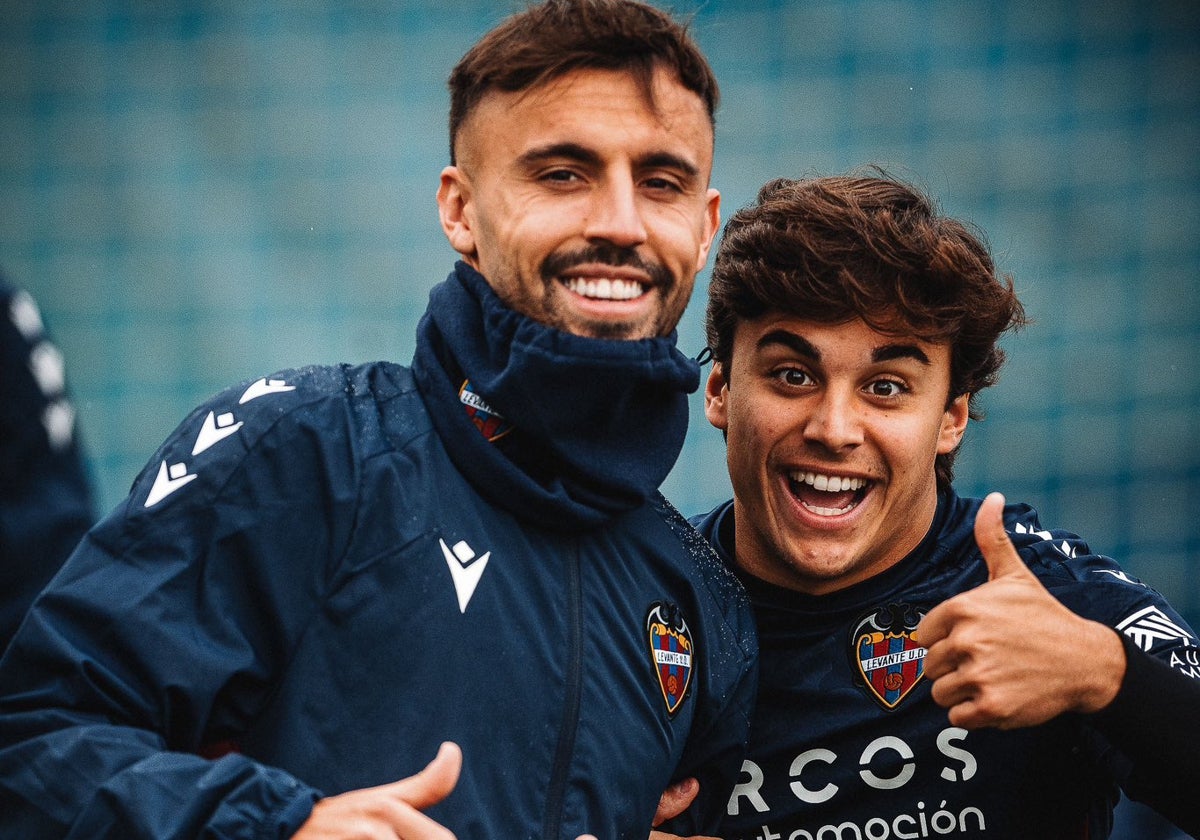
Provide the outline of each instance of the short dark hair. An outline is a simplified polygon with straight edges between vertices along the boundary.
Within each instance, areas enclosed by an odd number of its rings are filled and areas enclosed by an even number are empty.
[[[455,163],[457,135],[467,117],[490,89],[514,92],[529,89],[581,68],[623,70],[633,73],[651,103],[654,68],[661,66],[675,73],[680,83],[703,100],[712,121],[719,101],[718,85],[708,62],[690,35],[687,26],[648,4],[631,0],[545,0],[505,19],[482,38],[462,58],[448,77],[451,99],[449,126],[451,163]]]
[[[706,317],[706,338],[713,357],[728,374],[737,322],[780,311],[823,323],[840,323],[859,318],[881,332],[910,331],[924,340],[949,343],[951,354],[950,400],[968,394],[970,417],[981,419],[974,395],[995,382],[1006,355],[996,343],[1002,334],[1028,322],[1009,275],[998,276],[983,234],[968,223],[942,215],[927,194],[874,167],[869,173],[799,180],[779,179],[764,184],[753,203],[737,212],[727,223],[713,263]],[[952,482],[954,453],[939,456],[936,466],[939,488]]]

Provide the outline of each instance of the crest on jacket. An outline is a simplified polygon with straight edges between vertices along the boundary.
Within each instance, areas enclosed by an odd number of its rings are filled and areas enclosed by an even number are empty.
[[[692,636],[678,606],[667,602],[660,601],[652,604],[648,612],[645,625],[650,652],[658,684],[669,716],[674,716],[680,707],[689,689],[694,669],[694,648]]]
[[[467,415],[489,442],[493,442],[511,431],[512,425],[473,389],[469,380],[464,380],[458,394],[460,402],[464,405]]]
[[[925,649],[915,639],[915,630],[925,612],[905,603],[893,603],[875,609],[860,619],[851,632],[851,659],[868,694],[887,710],[895,709],[910,693],[923,677]]]

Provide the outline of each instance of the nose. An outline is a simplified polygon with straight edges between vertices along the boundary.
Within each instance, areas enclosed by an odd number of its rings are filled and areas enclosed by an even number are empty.
[[[608,179],[594,191],[584,236],[591,240],[603,240],[620,247],[634,247],[643,243],[647,237],[647,231],[639,204],[636,186],[629,175]]]
[[[811,442],[818,443],[831,452],[840,452],[861,444],[863,440],[863,427],[858,416],[853,395],[835,390],[826,390],[815,401],[812,412],[804,426],[804,438]]]

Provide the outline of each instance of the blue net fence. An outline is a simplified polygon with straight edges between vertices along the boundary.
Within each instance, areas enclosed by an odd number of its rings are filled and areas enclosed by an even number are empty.
[[[445,78],[468,44],[516,4],[457,2],[134,3],[0,1],[0,268],[35,295],[63,351],[91,469],[103,508],[116,504],[157,445],[197,402],[224,386],[291,365],[411,357],[413,331],[431,285],[447,274],[454,256],[439,230],[434,199],[438,173],[447,160]],[[1011,363],[983,401],[989,419],[971,427],[959,464],[959,489],[977,494],[993,488],[1037,506],[1047,524],[1074,530],[1165,593],[1196,624],[1200,617],[1200,396],[1200,7],[1190,0],[1071,2],[1064,0],[760,0],[710,0],[694,8],[693,27],[723,82],[714,180],[729,215],[771,177],[829,174],[875,162],[926,187],[949,210],[985,230],[1003,270],[1011,273],[1035,323],[1006,344]],[[697,394],[687,447],[665,490],[685,513],[703,511],[729,495],[721,436],[705,423]],[[706,273],[680,330],[685,351],[699,353]]]

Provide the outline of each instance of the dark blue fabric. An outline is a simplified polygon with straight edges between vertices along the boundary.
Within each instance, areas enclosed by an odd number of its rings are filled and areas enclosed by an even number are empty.
[[[463,746],[464,770],[452,795],[428,811],[462,840],[571,839],[588,831],[608,840],[644,840],[661,791],[675,777],[698,775],[707,797],[689,812],[689,835],[710,833],[738,774],[756,684],[753,618],[743,590],[705,542],[659,494],[600,528],[562,530],[493,504],[483,493],[490,480],[464,475],[446,453],[463,440],[484,440],[477,430],[443,442],[432,416],[465,416],[457,396],[419,391],[410,368],[381,363],[285,371],[223,392],[197,408],[153,456],[124,502],[91,531],[33,608],[0,665],[0,836],[119,840],[292,836],[318,796],[387,783],[419,771],[447,739]],[[678,710],[669,709],[647,624],[666,604],[685,621],[694,642],[691,679]],[[464,598],[463,573],[478,572]]]
[[[54,574],[94,521],[92,493],[77,434],[73,433],[69,440],[50,440],[46,427],[47,411],[74,413],[64,389],[56,383],[48,394],[33,374],[32,353],[56,353],[43,329],[32,324],[19,328],[10,315],[15,297],[22,293],[0,280],[0,650],[1,654],[35,596]],[[27,298],[26,311],[35,304]]]
[[[478,272],[460,261],[447,280],[431,290],[429,307],[418,328],[420,339],[412,366],[420,388],[434,399],[431,417],[454,462],[493,503],[542,526],[560,529],[591,528],[644,503],[667,476],[682,447],[688,423],[688,395],[699,387],[699,365],[676,349],[676,336],[629,341],[586,338],[549,328],[505,306]],[[456,395],[463,377],[516,429],[498,446],[486,441],[458,406]]]

